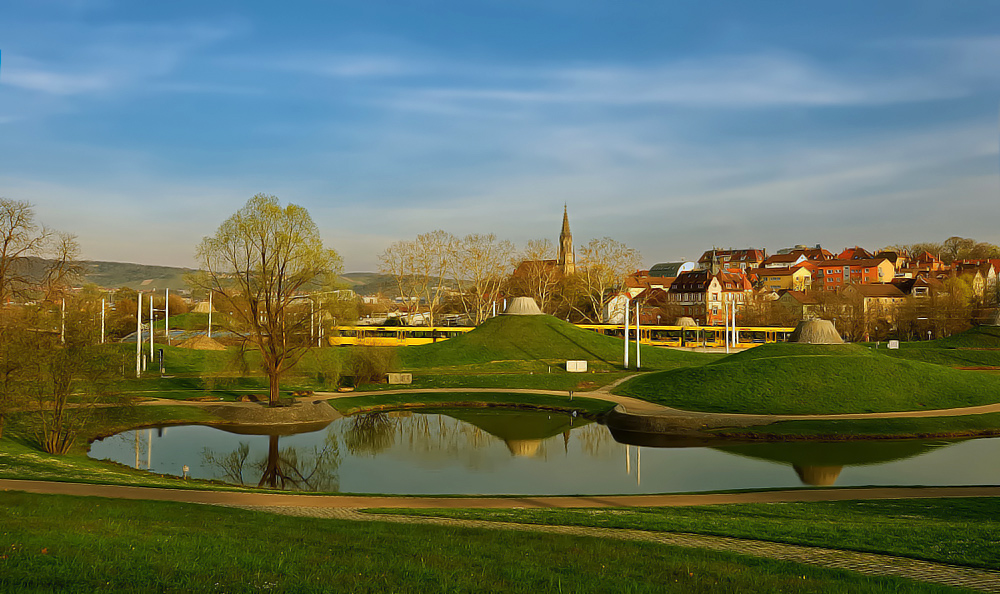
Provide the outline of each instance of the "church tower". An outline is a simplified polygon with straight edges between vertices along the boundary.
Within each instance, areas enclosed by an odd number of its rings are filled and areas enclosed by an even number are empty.
[[[564,203],[564,214],[561,232],[559,238],[559,248],[557,264],[561,272],[565,275],[571,275],[575,273],[575,260],[572,237],[570,230],[568,219],[568,213],[566,205]]]

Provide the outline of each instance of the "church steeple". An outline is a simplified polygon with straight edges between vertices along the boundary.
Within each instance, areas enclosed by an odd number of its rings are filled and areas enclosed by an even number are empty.
[[[564,214],[561,232],[559,238],[559,248],[557,264],[561,272],[565,275],[570,275],[575,273],[575,258],[571,233],[569,225],[567,205],[564,203]]]

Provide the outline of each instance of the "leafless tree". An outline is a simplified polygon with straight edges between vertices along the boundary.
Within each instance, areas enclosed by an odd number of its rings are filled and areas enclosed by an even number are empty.
[[[33,284],[27,265],[29,257],[42,255],[52,232],[35,222],[35,214],[32,205],[27,202],[0,198],[0,304],[5,304],[18,297]]]
[[[458,286],[461,302],[466,315],[473,324],[478,325],[489,316],[493,303],[498,299],[514,250],[513,244],[506,240],[498,240],[494,234],[470,234],[461,239],[457,239],[452,242],[450,259],[454,278]]]
[[[546,313],[554,313],[554,302],[557,295],[560,282],[563,276],[555,262],[556,252],[552,242],[547,239],[540,240],[529,240],[523,250],[518,254],[515,273],[507,283],[512,296],[525,296],[532,297],[536,302],[541,310]]]
[[[587,310],[579,311],[585,318],[598,322],[605,306],[614,296],[614,292],[623,288],[626,278],[641,265],[641,257],[638,251],[610,238],[593,239],[586,245],[580,247],[575,277],[583,291]]]

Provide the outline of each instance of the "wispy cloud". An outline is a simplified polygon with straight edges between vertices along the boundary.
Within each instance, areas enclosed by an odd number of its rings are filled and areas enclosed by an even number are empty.
[[[709,57],[643,66],[599,65],[555,68],[524,73],[521,77],[483,78],[465,81],[461,84],[425,88],[417,93],[417,99],[433,104],[485,102],[500,104],[587,104],[617,106],[642,105],[673,105],[707,107],[838,106],[885,104],[946,98],[964,94],[964,89],[937,84],[933,81],[910,76],[899,76],[889,79],[854,73],[838,73],[813,63],[802,57],[783,54]]]
[[[28,91],[61,96],[96,94],[128,88],[134,85],[166,76],[204,47],[229,37],[240,29],[239,25],[228,23],[216,24],[187,23],[178,25],[116,24],[97,27],[63,24],[51,24],[50,36],[59,39],[60,43],[35,48],[30,40],[20,40],[18,52],[11,55],[4,52],[5,69],[0,83]]]

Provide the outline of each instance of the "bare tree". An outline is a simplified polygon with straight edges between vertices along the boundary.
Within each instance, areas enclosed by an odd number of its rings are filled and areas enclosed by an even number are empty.
[[[462,305],[467,317],[476,325],[484,321],[490,313],[492,305],[497,299],[504,281],[514,250],[513,244],[506,240],[498,240],[494,234],[472,234],[451,243],[451,259],[453,275],[458,285]]]
[[[279,403],[279,382],[283,374],[294,366],[311,344],[300,337],[308,335],[310,320],[307,308],[296,302],[301,292],[313,288],[331,286],[341,267],[340,257],[335,251],[324,248],[318,229],[305,209],[296,205],[281,206],[276,197],[259,194],[249,200],[246,205],[222,224],[213,236],[204,238],[197,251],[202,270],[196,281],[202,288],[215,292],[228,307],[229,316],[223,318],[227,329],[239,337],[243,349],[254,348],[260,352],[263,369],[269,380],[269,402],[273,407]]]
[[[514,296],[525,296],[532,297],[544,313],[554,313],[554,303],[559,287],[560,281],[563,277],[562,272],[556,264],[556,251],[551,241],[546,239],[528,241],[524,249],[519,253],[515,271],[508,284],[511,292]]]
[[[50,231],[36,224],[34,210],[31,203],[0,198],[0,306],[21,295],[33,282],[29,277],[27,262],[29,257],[41,255],[51,235]]]
[[[45,296],[45,300],[53,302],[62,297],[69,286],[82,278],[85,268],[80,259],[80,248],[76,236],[65,232],[57,232],[52,235],[51,261],[42,280],[42,289]]]
[[[614,296],[614,292],[623,288],[626,278],[641,265],[641,257],[638,251],[610,238],[592,239],[588,244],[580,247],[576,278],[584,291],[588,311],[579,312],[585,317],[594,321],[599,321],[604,307]]]
[[[380,270],[384,273],[392,275],[395,279],[401,296],[414,309],[418,309],[421,301],[426,305],[427,325],[434,326],[435,315],[448,289],[446,276],[452,267],[450,259],[455,238],[442,230],[438,230],[419,235],[413,241],[400,241],[392,243],[380,257]]]

